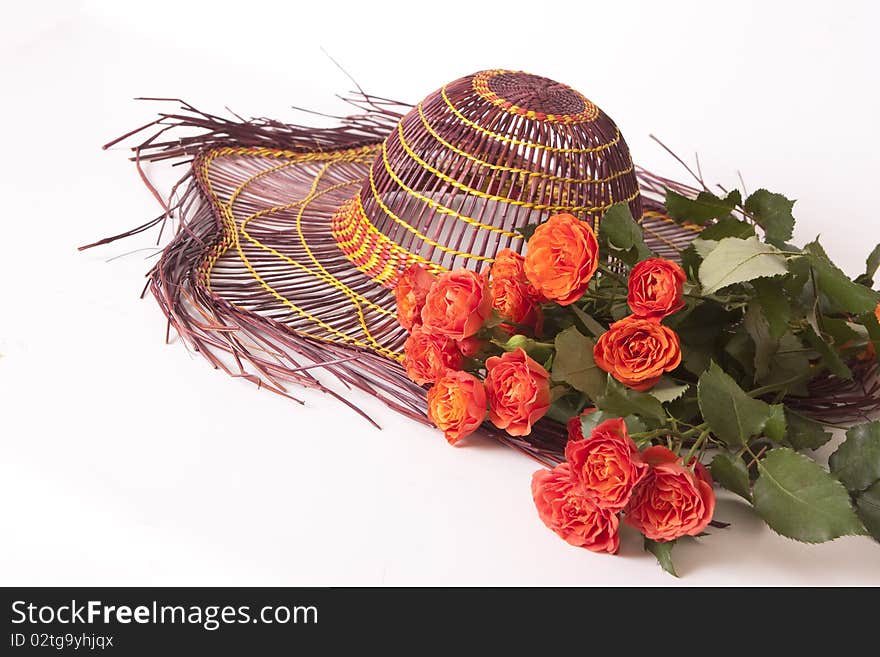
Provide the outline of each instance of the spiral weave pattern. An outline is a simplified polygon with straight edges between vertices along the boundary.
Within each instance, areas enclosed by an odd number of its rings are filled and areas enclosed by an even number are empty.
[[[642,217],[639,188],[629,150],[616,124],[586,97],[566,85],[523,72],[492,70],[461,78],[437,90],[406,114],[386,139],[371,166],[367,183],[335,216],[332,230],[344,254],[363,272],[382,285],[393,287],[397,274],[412,262],[422,262],[437,270],[465,267],[478,270],[492,262],[494,253],[503,248],[524,251],[523,227],[545,221],[551,214],[567,212],[598,225],[602,215],[613,203],[628,202],[635,217]]]

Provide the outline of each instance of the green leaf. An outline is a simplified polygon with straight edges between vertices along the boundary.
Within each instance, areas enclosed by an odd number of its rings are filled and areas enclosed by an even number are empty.
[[[866,266],[865,275],[870,279],[872,279],[880,266],[880,244],[877,244],[866,260]]]
[[[754,366],[755,358],[755,346],[753,342],[745,332],[738,331],[730,335],[727,341],[724,345],[724,353],[730,356],[740,368],[740,373],[728,366],[731,364],[724,361],[723,369],[739,380],[744,380],[753,381],[755,378],[755,370]]]
[[[595,400],[604,392],[606,375],[595,363],[593,355],[594,341],[583,335],[573,326],[557,334],[555,341],[556,354],[553,363],[551,376],[554,381],[563,382],[578,390],[587,394],[591,400]]]
[[[727,337],[730,327],[736,325],[741,320],[741,312],[728,311],[716,303],[698,303],[692,312],[682,312],[664,320],[664,324],[675,330],[679,335],[682,351],[682,365],[689,371],[698,376],[706,369],[721,340]]]
[[[829,432],[825,431],[823,425],[796,412],[786,409],[787,432],[785,441],[796,450],[808,449],[815,450],[828,442],[833,435]]]
[[[578,414],[583,407],[587,396],[579,392],[573,392],[552,401],[546,415],[549,418],[561,424],[565,424],[571,418]]]
[[[745,202],[745,210],[754,217],[756,221],[764,230],[767,240],[784,243],[792,237],[795,221],[792,215],[792,209],[794,202],[779,194],[769,192],[765,189],[759,189],[750,195]]]
[[[877,353],[880,353],[880,322],[873,312],[864,314],[860,319],[867,332],[869,339],[873,344]]]
[[[743,239],[756,236],[755,230],[753,226],[748,223],[730,216],[719,219],[716,223],[706,227],[700,234],[700,239],[719,241],[724,238],[729,237],[734,237]]]
[[[680,221],[687,221],[697,224],[702,225],[711,220],[728,216],[737,204],[741,204],[741,195],[737,190],[733,190],[723,199],[704,191],[699,193],[695,199],[691,199],[667,188],[665,205],[670,216]]]
[[[782,443],[786,436],[787,432],[787,424],[785,412],[785,408],[783,404],[775,404],[771,406],[771,414],[766,423],[764,429],[764,435],[771,440],[778,444]]]
[[[759,304],[754,301],[749,304],[744,319],[744,326],[755,347],[754,358],[755,375],[757,379],[765,378],[769,373],[771,363],[773,357],[779,349],[779,342],[771,335],[769,324],[765,317]]]
[[[751,502],[752,497],[751,493],[748,468],[741,458],[727,452],[720,452],[713,459],[710,465],[710,471],[714,480],[725,488]]]
[[[822,322],[823,336],[830,337],[835,345],[839,347],[851,341],[857,340],[861,337],[853,328],[848,320],[840,318],[823,316],[821,322]]]
[[[880,482],[878,482],[866,490],[860,493],[856,500],[856,508],[859,517],[870,534],[875,540],[880,541]]]
[[[685,395],[665,405],[668,414],[684,422],[695,424],[702,422],[702,418],[700,412],[695,388],[693,387]]]
[[[787,273],[785,260],[780,251],[771,245],[762,243],[756,237],[746,239],[730,238],[722,239],[719,244],[703,261],[699,269],[699,277],[705,295],[710,295],[730,285],[762,278],[779,276]]]
[[[834,453],[829,457],[829,464],[831,472],[846,485],[849,490],[854,492],[867,489],[880,479],[880,421],[871,421],[851,427],[846,433],[846,438]]]
[[[606,211],[600,223],[600,235],[605,236],[610,244],[619,249],[627,250],[642,241],[642,231],[634,219],[627,203],[620,202],[613,205]]]
[[[843,379],[850,380],[853,376],[849,367],[845,364],[840,355],[828,342],[818,335],[811,326],[806,326],[802,333],[808,344],[820,354],[824,363],[828,368],[831,373]]]
[[[811,371],[810,361],[800,340],[794,334],[787,332],[779,340],[778,349],[772,358],[768,374],[763,377],[757,377],[758,382],[763,385],[784,385],[786,391],[801,394],[806,394],[806,381]]]
[[[718,247],[720,241],[706,239],[699,237],[692,241],[691,246],[701,259],[705,259],[714,249]]]
[[[616,418],[620,416],[607,413],[599,409],[588,414],[581,416],[581,425],[582,435],[589,436],[595,427],[606,420]],[[634,415],[628,415],[623,417],[628,433],[632,434],[646,431],[647,427],[641,419]]]
[[[690,245],[681,252],[681,265],[690,280],[696,280],[699,266],[703,258],[698,254],[693,245]]]
[[[675,541],[663,542],[658,542],[646,537],[644,539],[644,549],[655,556],[662,569],[673,576],[678,577],[674,567],[671,555]]]
[[[645,243],[642,229],[634,219],[627,203],[617,203],[609,208],[601,219],[599,230],[601,236],[615,252],[614,255],[630,265],[653,255]]]
[[[590,315],[576,305],[568,306],[589,332],[596,338],[599,337],[608,330]]]
[[[539,225],[538,223],[531,223],[523,226],[518,229],[518,231],[524,238],[526,240],[530,239]]]
[[[780,338],[788,329],[788,324],[792,313],[790,304],[781,286],[772,279],[761,278],[752,282],[756,295],[756,299],[769,325],[770,335],[774,338]]]
[[[817,543],[828,541],[844,535],[864,534],[864,529],[851,504],[849,494],[841,483],[812,460],[788,448],[780,448],[769,451],[763,459],[758,461],[759,474],[753,489],[754,506],[759,514],[772,529],[782,535],[802,542]]]
[[[596,402],[598,408],[614,416],[621,417],[634,414],[643,418],[652,418],[661,422],[665,420],[666,415],[662,405],[658,400],[647,394],[627,388],[611,377],[607,377],[606,391]]]
[[[732,378],[713,362],[707,371],[700,376],[697,389],[700,409],[711,431],[729,446],[734,447],[742,446],[752,437],[760,433],[773,412],[772,408],[764,402],[750,397],[742,390]]]
[[[850,280],[845,273],[832,263],[817,240],[805,246],[804,251],[816,276],[818,287],[832,303],[849,313],[860,314],[872,312],[880,302],[880,293]]]
[[[667,403],[679,398],[688,390],[691,384],[683,383],[678,383],[667,377],[663,377],[660,382],[648,391],[648,394],[652,396],[662,403]]]

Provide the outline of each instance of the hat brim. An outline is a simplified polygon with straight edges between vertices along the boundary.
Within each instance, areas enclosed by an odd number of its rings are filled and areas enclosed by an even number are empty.
[[[211,150],[197,162],[197,180],[213,206],[222,235],[216,251],[201,262],[201,274],[213,292],[235,306],[269,318],[306,338],[369,350],[392,360],[399,360],[406,333],[397,323],[393,293],[364,276],[343,252],[331,232],[331,222],[340,207],[355,194],[366,178],[377,147],[370,146],[326,152],[310,153],[254,148],[232,148]]]

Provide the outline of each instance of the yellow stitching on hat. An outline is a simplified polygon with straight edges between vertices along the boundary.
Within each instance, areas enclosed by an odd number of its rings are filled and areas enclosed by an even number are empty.
[[[304,205],[304,201],[298,201],[289,204],[265,209],[246,217],[241,223],[240,233],[255,245],[283,260],[295,268],[314,274],[311,269],[275,249],[264,244],[249,234],[246,229],[247,225],[253,220],[264,216]],[[372,302],[358,293],[346,287],[348,296],[352,296],[357,300],[378,313],[392,317],[396,317],[395,313]],[[362,182],[364,179],[355,179],[350,181],[335,184],[315,194],[311,200],[315,200],[321,196],[341,188]],[[326,276],[318,275],[322,280],[341,289],[345,286],[327,271]],[[326,271],[320,264],[316,263],[322,270]],[[308,251],[308,246],[303,245]]]
[[[355,161],[359,155],[367,153],[363,148],[340,153],[317,153],[301,154],[270,149],[219,149],[208,154],[203,163],[204,179],[209,192],[217,205],[221,210],[226,228],[222,248],[215,248],[216,255],[212,254],[210,265],[204,273],[210,291],[210,273],[222,253],[235,245],[240,260],[257,282],[278,300],[301,316],[313,322],[341,340],[357,346],[374,350],[396,360],[401,360],[401,355],[380,345],[373,340],[374,346],[341,332],[300,308],[280,294],[265,281],[251,264],[245,255],[238,240],[238,231],[234,216],[228,206],[221,200],[213,189],[208,175],[208,164],[219,155],[235,153],[280,157],[289,157],[301,161],[330,161],[328,165],[334,161]],[[309,196],[299,202],[303,208],[313,200],[312,196],[323,173],[323,170],[315,179]],[[333,341],[306,331],[291,329],[296,333],[327,342]],[[314,276],[314,272],[304,267],[306,271]],[[349,289],[340,282],[342,288]],[[361,322],[363,328],[365,323]]]
[[[335,190],[363,182],[366,179],[354,179],[332,185],[319,192],[308,195],[306,199],[275,207],[264,209],[245,218],[241,223],[239,230],[244,237],[254,244],[297,268],[315,275],[313,271],[300,263],[257,240],[246,231],[246,227],[252,220],[281,211],[305,205],[307,201],[311,201]],[[301,240],[308,255],[325,274],[319,276],[324,281],[338,288],[351,298],[354,303],[361,302],[377,312],[396,318],[396,314],[373,303],[361,295],[346,287],[328,272],[313,256],[301,234],[300,225],[302,209],[297,217],[297,225]],[[296,164],[299,160],[294,159],[256,173],[245,180],[240,185],[229,198],[227,203],[231,211],[237,199],[246,187],[261,177]],[[338,159],[329,161],[315,179],[315,183],[322,177],[327,167],[337,161],[350,161],[345,156]]]
[[[341,206],[337,213],[337,221],[331,223],[331,232],[337,240],[338,245],[347,259],[351,261],[357,269],[375,281],[387,287],[399,270],[412,263],[421,263],[434,273],[440,273],[448,269],[407,250],[392,241],[375,227],[367,218],[359,193]],[[389,259],[380,273],[376,274],[367,264],[359,261],[370,247],[378,253],[383,248],[387,251]],[[354,231],[354,236],[344,242],[341,238]],[[359,245],[355,251],[351,251],[351,247]]]
[[[418,164],[431,173],[452,186],[466,193],[488,200],[526,208],[539,211],[566,212],[595,212],[608,209],[614,202],[599,206],[575,206],[544,204],[539,204],[507,198],[502,196],[488,194],[463,184],[431,166],[416,154],[405,139],[401,122],[398,126],[399,140],[406,153]],[[475,225],[500,232],[497,228],[480,224],[474,220],[467,221],[467,218],[455,215],[464,220]],[[640,194],[637,189],[634,193],[623,201],[627,202],[632,201]],[[383,158],[385,159],[386,169],[390,171],[386,153],[385,145],[383,142]],[[596,182],[605,182],[603,179]]]
[[[328,161],[314,178],[310,191],[304,199],[296,203],[288,204],[289,207],[301,206],[297,215],[297,230],[302,246],[312,261],[323,271],[325,275],[320,274],[266,246],[250,236],[245,229],[248,222],[257,216],[252,215],[244,220],[239,229],[241,234],[257,245],[289,263],[294,265],[344,293],[356,307],[360,326],[373,348],[384,355],[394,354],[378,343],[371,334],[366,322],[361,305],[357,300],[361,297],[327,272],[315,258],[307,244],[301,229],[301,219],[307,205],[315,199],[336,189],[358,183],[357,180],[336,184],[318,193],[317,188],[322,178],[334,161]],[[379,307],[364,299],[364,303],[393,318],[395,314]],[[249,181],[245,181],[230,199],[235,198]],[[256,214],[262,216],[277,209],[273,208]],[[253,176],[248,180],[252,180],[259,176]],[[233,204],[229,202],[230,212]],[[249,262],[244,263],[250,269]],[[276,170],[281,167],[274,167]],[[243,260],[247,259],[242,255]]]
[[[525,147],[539,149],[555,153],[589,153],[598,152],[614,146],[622,140],[620,130],[615,126],[615,137],[609,142],[594,147],[584,148],[559,148],[533,142],[523,141],[493,132],[468,119],[458,110],[450,100],[446,92],[446,85],[440,89],[441,95],[447,106],[458,119],[473,129],[498,141]]]
[[[429,238],[421,233],[394,213],[381,199],[375,184],[373,173],[371,167],[369,178],[372,194],[374,199],[386,215],[425,242],[444,252],[455,256],[459,256],[485,262],[491,262],[495,259],[484,256],[456,250],[445,246]],[[370,229],[379,231],[370,221]]]
[[[498,69],[482,71],[473,76],[472,85],[475,92],[493,105],[511,113],[524,116],[530,119],[567,124],[572,124],[593,121],[599,114],[598,107],[583,95],[566,85],[561,85],[580,98],[584,104],[584,109],[580,113],[559,115],[545,113],[520,107],[500,96],[489,88],[489,80],[498,75],[521,72]]]
[[[491,201],[513,205],[534,210],[554,212],[596,212],[607,209],[614,205],[613,201],[604,205],[552,205],[518,200],[486,193],[463,184],[427,163],[407,144],[403,134],[403,124],[398,124],[398,135],[401,145],[408,155],[421,167],[457,189],[469,194]],[[501,232],[498,228],[474,222],[477,227],[490,229]],[[632,201],[640,194],[637,189],[634,194],[622,200],[626,202]],[[384,157],[386,169],[390,169],[388,158]],[[386,153],[384,143],[382,149],[383,157]],[[467,218],[459,216],[463,221]],[[472,223],[472,219],[466,223]]]
[[[633,172],[634,167],[632,163],[628,169],[614,174],[603,179],[575,178],[557,176],[546,172],[534,171],[490,163],[458,148],[443,138],[429,123],[423,109],[423,103],[420,102],[416,107],[424,127],[429,134],[442,145],[454,153],[482,167],[494,170],[512,173],[531,178],[545,179],[556,182],[579,184],[592,184],[610,181]]]
[[[242,263],[261,287],[282,303],[295,311],[301,316],[315,323],[328,332],[342,339],[362,347],[368,347],[367,343],[342,332],[304,310],[281,294],[264,280],[245,254],[238,238],[238,231],[236,227],[233,239],[233,244]],[[221,202],[221,206],[224,212],[225,219],[229,223],[231,228],[236,226],[234,216],[229,206]],[[316,177],[311,190],[303,203],[307,202],[313,193],[324,170]]]
[[[386,144],[382,143],[382,154],[385,170],[396,184],[404,190],[407,194],[424,202],[430,207],[439,213],[457,218],[466,223],[475,227],[497,233],[515,239],[523,239],[522,234],[512,231],[508,231],[495,226],[483,223],[473,218],[463,215],[416,191],[406,185],[393,170],[388,159]],[[409,154],[409,147],[404,143],[404,147]],[[403,143],[402,128],[400,138]],[[425,168],[433,173],[431,169],[426,166]]]

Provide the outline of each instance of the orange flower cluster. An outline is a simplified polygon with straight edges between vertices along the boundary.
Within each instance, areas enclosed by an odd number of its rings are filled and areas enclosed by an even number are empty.
[[[591,225],[568,214],[559,214],[537,227],[529,241],[525,257],[508,248],[499,251],[490,270],[479,273],[461,269],[435,276],[417,264],[401,275],[396,291],[399,322],[410,334],[404,346],[404,364],[409,378],[421,385],[432,385],[427,394],[428,416],[452,445],[473,432],[487,419],[512,436],[527,436],[535,423],[547,413],[551,405],[550,374],[523,349],[503,350],[499,348],[513,333],[541,338],[545,322],[543,303],[566,307],[583,298],[598,267],[598,241]],[[671,541],[681,536],[700,534],[710,521],[715,507],[712,481],[706,468],[697,462],[690,467],[666,447],[649,447],[640,453],[622,418],[604,420],[583,437],[581,415],[569,420],[564,462],[551,470],[542,469],[532,476],[532,495],[542,522],[570,544],[600,552],[617,553],[621,519],[654,541]],[[681,363],[679,336],[661,321],[684,307],[683,291],[686,275],[676,263],[660,258],[648,258],[632,268],[627,287],[627,301],[632,314],[612,324],[594,345],[595,364],[625,385],[636,390],[647,390]]]
[[[478,335],[493,311],[502,319],[499,328],[508,334],[525,331],[539,334],[542,321],[538,294],[525,279],[522,257],[509,249],[500,253],[491,271],[492,283],[487,275],[462,269],[434,276],[420,265],[413,265],[401,275],[396,291],[399,323],[411,332],[404,346],[404,363],[408,376],[419,385],[433,384],[427,395],[429,419],[442,431],[450,444],[454,444],[477,429],[487,416],[498,427],[513,435],[525,435],[531,432],[532,425],[547,412],[550,404],[549,373],[521,349],[488,358],[485,363],[485,382],[463,370],[467,359],[477,357],[485,346],[485,340]]]
[[[545,525],[570,544],[599,552],[617,553],[619,545],[619,525],[621,513],[624,521],[654,541],[670,541],[685,535],[697,535],[704,530],[712,518],[715,501],[711,478],[705,467],[698,463],[693,470],[683,465],[680,458],[665,447],[649,447],[640,454],[621,418],[609,419],[597,425],[588,437],[582,437],[579,418],[569,423],[569,440],[565,450],[566,461],[551,470],[541,469],[532,476],[532,493],[539,516]]]
[[[684,308],[683,288],[687,276],[678,264],[662,258],[650,258],[638,263],[632,270],[629,277],[627,301],[632,314],[612,324],[607,332],[600,336],[594,348],[594,358],[597,365],[627,387],[642,391],[648,390],[658,383],[664,373],[674,370],[681,363],[681,351],[678,335],[671,329],[660,323],[662,319]]]

